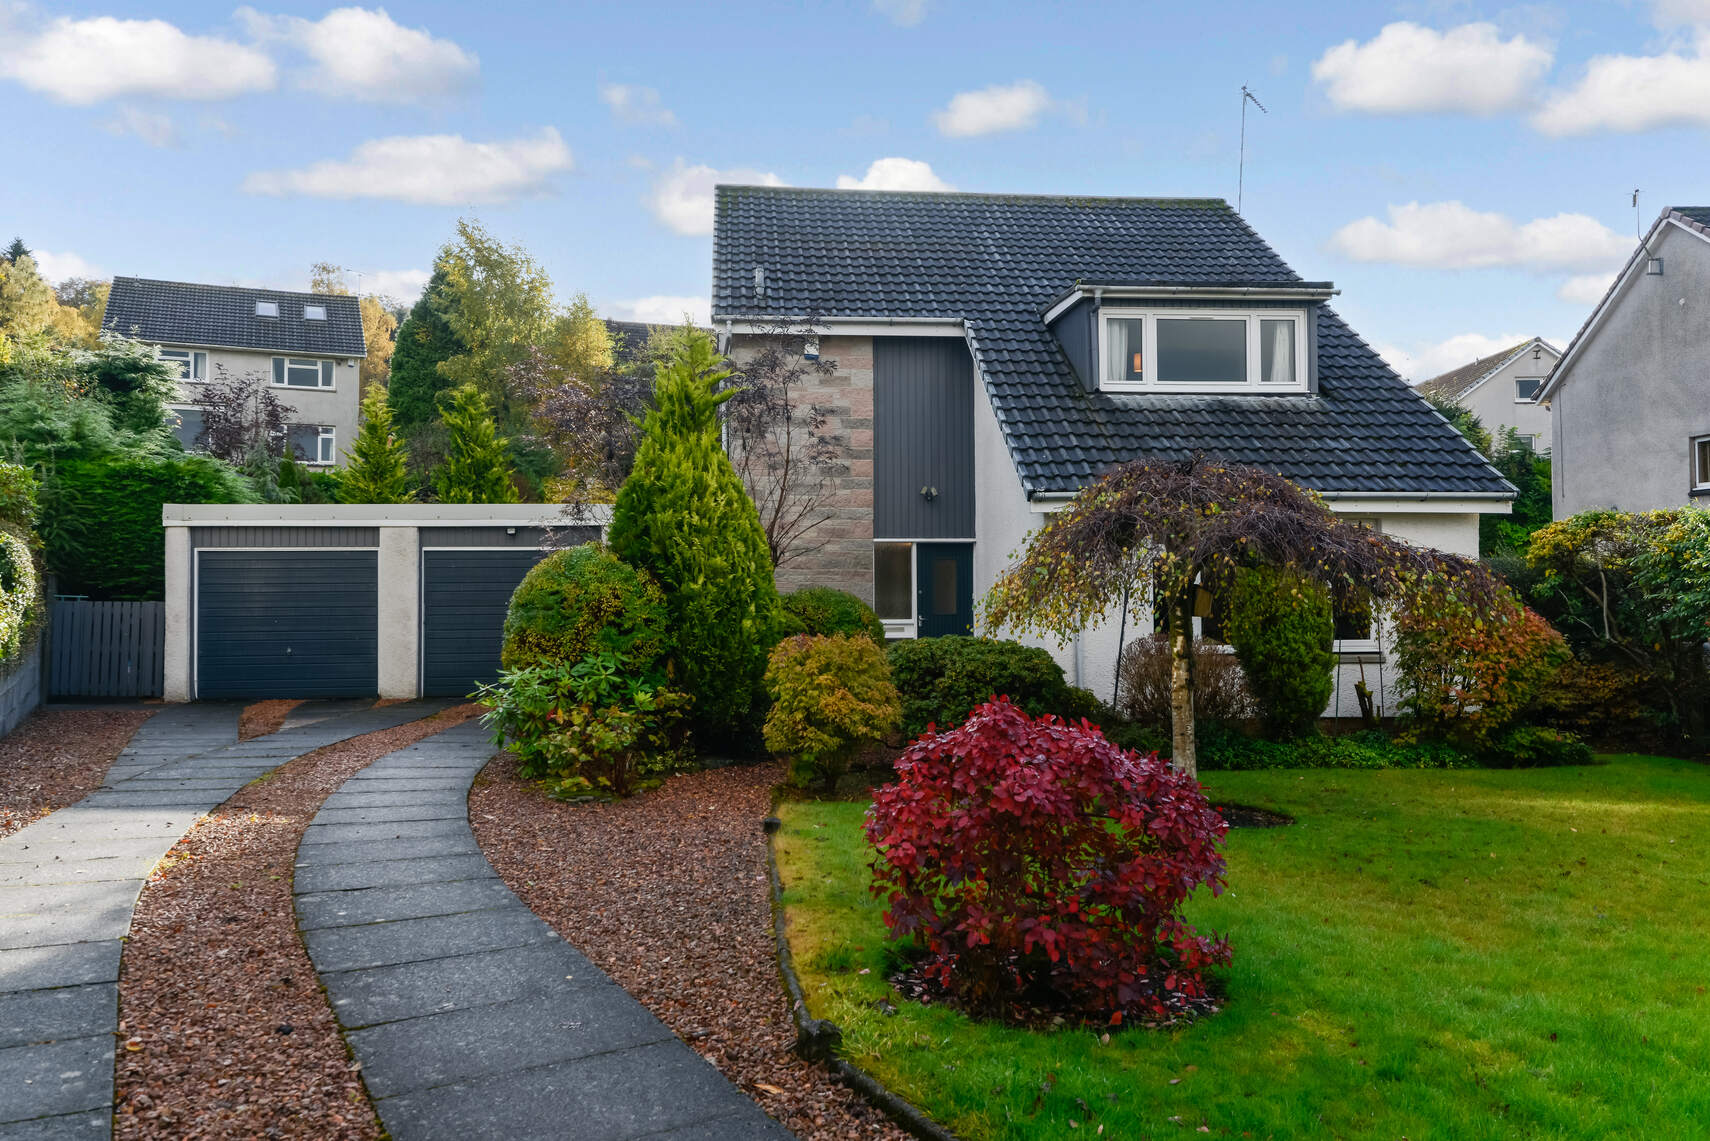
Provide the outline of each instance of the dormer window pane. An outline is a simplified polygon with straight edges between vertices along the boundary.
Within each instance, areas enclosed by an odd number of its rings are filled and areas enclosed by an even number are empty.
[[[1291,384],[1295,382],[1294,366],[1295,358],[1295,321],[1265,319],[1260,321],[1261,382],[1267,383]]]
[[[1163,383],[1244,383],[1248,380],[1246,319],[1192,318],[1171,318],[1159,317],[1156,322],[1158,380]]]
[[[278,302],[268,301],[256,301],[255,306],[255,315],[260,318],[277,318],[279,314]]]
[[[1144,319],[1112,319],[1106,322],[1108,343],[1107,359],[1109,374],[1107,380],[1118,382],[1138,382],[1144,379],[1144,356],[1143,349]]]
[[[319,305],[305,305],[304,310],[304,319],[311,321],[325,321],[327,317],[326,307]]]

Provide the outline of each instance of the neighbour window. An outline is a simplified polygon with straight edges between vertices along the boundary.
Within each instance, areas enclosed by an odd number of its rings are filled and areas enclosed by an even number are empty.
[[[255,306],[255,316],[262,318],[277,318],[279,314],[278,302],[268,301],[256,301]]]
[[[330,465],[336,462],[336,434],[334,426],[297,424],[288,429],[288,446],[290,455],[300,462],[312,465]]]
[[[334,362],[305,359],[275,357],[273,361],[273,384],[277,386],[328,389],[334,388]]]
[[[1304,314],[1290,311],[1261,311],[1162,309],[1152,312],[1107,307],[1102,314],[1104,351],[1102,387],[1114,391],[1280,392],[1304,390],[1307,371],[1304,353]]]
[[[1516,381],[1516,402],[1536,402],[1537,396],[1544,379],[1540,377],[1518,377]]]
[[[912,545],[905,543],[877,543],[874,550],[875,586],[875,613],[881,620],[913,622],[915,615],[914,559]]]
[[[317,444],[317,458],[314,462],[325,465],[334,464],[336,457],[336,436],[335,429],[330,426],[321,426],[318,433]]]
[[[1692,440],[1694,490],[1710,490],[1710,436],[1703,436]]]
[[[169,406],[166,414],[167,424],[175,437],[186,450],[202,450],[205,445],[205,424],[203,410],[199,406]]]
[[[304,319],[310,321],[325,321],[327,317],[326,307],[322,305],[305,305],[303,311]]]
[[[207,353],[189,350],[169,349],[159,349],[158,356],[162,362],[178,366],[178,379],[188,381],[201,381],[207,379]]]

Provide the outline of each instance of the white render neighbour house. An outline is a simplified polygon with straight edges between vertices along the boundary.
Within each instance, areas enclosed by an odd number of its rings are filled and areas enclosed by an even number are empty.
[[[815,582],[848,590],[873,603],[893,638],[966,633],[976,630],[976,605],[1032,530],[1110,466],[1136,458],[1182,459],[1199,454],[1276,471],[1320,493],[1338,513],[1406,540],[1476,557],[1480,515],[1508,512],[1515,489],[1330,309],[1331,284],[1302,280],[1224,200],[1064,197],[721,186],[716,190],[713,325],[735,359],[779,327],[813,325],[821,360],[836,363],[804,393],[843,445],[845,461],[819,551],[779,574],[781,589]],[[1072,682],[1111,698],[1120,638],[1152,629],[1144,598],[1129,611],[1053,650]],[[1381,695],[1387,667],[1383,630],[1355,614],[1337,632],[1342,665],[1330,714],[1355,715],[1354,682],[1362,676]]]
[[[1554,425],[1552,453],[1553,507],[1557,520],[1591,508],[1650,510],[1692,503],[1710,506],[1710,207],[1665,208],[1570,344],[1544,384],[1540,398],[1550,407]]]
[[[290,412],[287,446],[298,461],[317,466],[336,466],[354,439],[359,419],[360,367],[366,352],[358,298],[334,295],[115,277],[106,307],[102,329],[152,344],[158,356],[179,368],[179,399],[170,406],[176,419],[175,432],[188,449],[198,447],[202,433],[202,412],[198,403],[211,381],[238,378],[271,388]]]
[[[1512,429],[1521,443],[1540,453],[1552,448],[1551,409],[1538,398],[1544,382],[1562,354],[1546,340],[1535,337],[1418,384],[1419,391],[1459,405],[1473,413],[1497,442],[1504,429]]]

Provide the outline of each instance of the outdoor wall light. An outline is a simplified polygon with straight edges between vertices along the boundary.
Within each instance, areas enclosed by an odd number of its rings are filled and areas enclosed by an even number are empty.
[[[921,496],[927,501],[930,502],[938,496],[938,488],[930,486],[923,486],[920,492]]]
[[[504,530],[507,536],[515,536],[517,533],[517,527],[508,527]]]

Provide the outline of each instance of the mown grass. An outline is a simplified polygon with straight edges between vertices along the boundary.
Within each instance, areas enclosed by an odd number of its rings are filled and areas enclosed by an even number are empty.
[[[1232,832],[1227,845],[1230,891],[1191,902],[1190,920],[1233,937],[1236,961],[1222,976],[1228,1000],[1220,1014],[1178,1031],[1099,1034],[1075,1027],[1042,1034],[985,1023],[897,999],[885,981],[891,962],[877,901],[870,899],[859,803],[785,803],[778,849],[793,951],[814,1014],[842,1025],[847,1055],[966,1138],[1140,1138],[1194,1135],[1265,1138],[1685,1138],[1710,1136],[1710,771],[1689,761],[1623,755],[1596,767],[1529,771],[1281,771],[1207,774],[1213,801],[1266,807],[1296,817],[1292,827]]]

